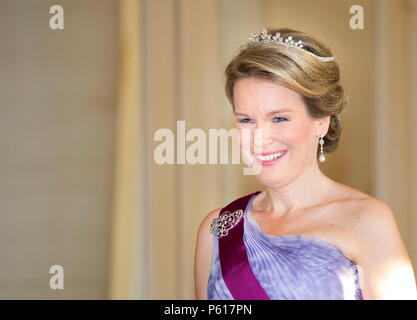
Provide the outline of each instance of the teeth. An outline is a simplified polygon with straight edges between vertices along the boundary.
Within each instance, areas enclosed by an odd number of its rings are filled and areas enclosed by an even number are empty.
[[[276,159],[280,157],[286,153],[285,151],[283,152],[272,154],[265,156],[258,155],[256,156],[259,160],[264,161],[271,161]]]

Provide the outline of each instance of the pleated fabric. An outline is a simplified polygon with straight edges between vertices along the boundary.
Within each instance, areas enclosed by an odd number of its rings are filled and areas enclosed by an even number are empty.
[[[358,267],[355,263],[347,258],[336,246],[323,240],[309,236],[295,235],[274,236],[264,233],[251,215],[251,211],[253,196],[249,202],[244,215],[244,240],[250,265],[257,279],[271,300],[362,300],[362,295],[359,284]],[[213,235],[213,243],[211,269],[207,289],[207,299],[212,300],[234,300],[223,279],[220,265],[218,239]]]

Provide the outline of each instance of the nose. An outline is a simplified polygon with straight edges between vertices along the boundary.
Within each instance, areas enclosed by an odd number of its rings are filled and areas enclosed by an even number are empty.
[[[253,143],[255,148],[262,148],[263,151],[264,149],[274,141],[274,138],[271,129],[269,126],[257,123],[255,130],[253,140],[254,138]]]

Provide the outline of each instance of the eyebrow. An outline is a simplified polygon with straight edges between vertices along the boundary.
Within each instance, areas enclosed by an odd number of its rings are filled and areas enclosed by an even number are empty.
[[[286,109],[282,109],[274,110],[268,113],[267,115],[275,114],[276,113],[289,112],[293,112],[293,110],[288,108],[284,108]],[[234,115],[236,116],[240,115],[238,116],[248,116],[248,115],[241,113],[235,112]]]

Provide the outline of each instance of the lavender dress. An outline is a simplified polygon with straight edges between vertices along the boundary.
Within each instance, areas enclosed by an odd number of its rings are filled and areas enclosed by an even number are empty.
[[[319,299],[354,299],[361,300],[362,296],[358,279],[358,268],[355,263],[350,260],[335,246],[327,242],[314,237],[295,235],[274,236],[263,233],[251,214],[252,200],[256,196],[252,196],[246,208],[244,216],[244,243],[246,247],[249,262],[255,276],[269,297],[274,300],[283,299],[300,299],[304,300]],[[207,288],[207,296],[209,300],[218,299],[227,299],[232,300],[233,298],[223,279],[220,262],[218,239],[213,235],[212,263]]]

